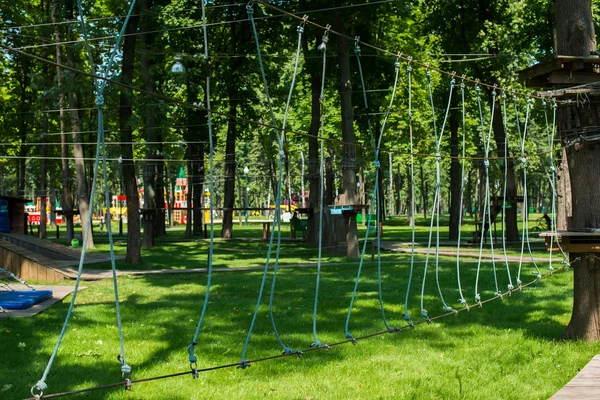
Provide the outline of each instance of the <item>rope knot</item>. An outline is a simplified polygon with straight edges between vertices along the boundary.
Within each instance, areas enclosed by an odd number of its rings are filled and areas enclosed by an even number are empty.
[[[523,157],[521,158],[521,162],[524,166],[525,165],[527,161],[525,157]]]
[[[514,286],[511,284],[509,284],[508,287],[508,291],[510,292],[514,290]]]
[[[412,68],[409,64],[406,69],[406,70],[409,74],[412,70]]]
[[[553,164],[550,168],[552,172],[553,170],[553,172],[557,170],[556,169]]]
[[[299,33],[303,33],[304,31],[304,27],[303,25],[299,25],[297,28],[297,32]]]
[[[95,105],[99,107],[103,107],[105,103],[103,95],[101,93],[97,93],[95,99]]]
[[[488,159],[485,159],[484,161],[484,165],[487,169],[488,168],[490,164]]]
[[[475,298],[475,302],[479,304],[481,304],[481,298],[480,294],[476,294]]]
[[[252,1],[246,5],[247,14],[248,14],[251,19],[254,11],[253,8],[253,3]]]
[[[436,162],[438,162],[438,164],[441,160],[441,155],[438,151],[437,153],[435,153]]]
[[[377,169],[379,169],[381,165],[379,160],[375,160],[373,163],[374,167]]]
[[[130,374],[132,370],[131,366],[128,365],[128,364],[124,364],[121,366],[121,370],[123,374]]]
[[[41,391],[46,390],[48,388],[46,383],[42,380],[41,380],[36,383],[35,388],[36,388]]]
[[[443,311],[446,313],[448,313],[452,312],[456,313],[456,309],[455,311],[452,307],[446,305],[443,307]]]
[[[284,160],[285,158],[285,152],[282,150],[279,151],[279,156],[281,160]]]

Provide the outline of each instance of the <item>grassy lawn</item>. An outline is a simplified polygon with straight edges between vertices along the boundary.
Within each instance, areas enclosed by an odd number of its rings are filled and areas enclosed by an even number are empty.
[[[203,373],[196,381],[187,376],[136,384],[130,393],[118,388],[78,396],[90,399],[224,399],[228,398],[319,399],[349,399],[402,398],[529,399],[548,398],[568,381],[600,350],[600,344],[559,341],[570,316],[572,297],[572,270],[566,270],[501,300],[425,324],[394,334],[387,334],[322,351],[306,353],[301,359],[293,357],[254,364],[246,370],[232,368]],[[135,379],[189,370],[186,348],[191,340],[204,299],[206,274],[124,277],[119,278],[127,357]],[[85,283],[66,336],[49,377],[47,394],[121,381],[120,367],[115,358],[119,351],[111,280]],[[262,271],[215,271],[208,311],[196,350],[199,368],[239,362],[261,282]],[[0,399],[27,398],[31,386],[40,378],[59,334],[68,306],[65,300],[33,318],[0,320]],[[274,297],[274,316],[284,344],[294,349],[305,349],[312,341],[312,319],[316,271],[313,267],[280,270]],[[324,344],[344,340],[344,326],[358,264],[355,260],[327,256],[323,268],[318,313],[318,337]],[[366,258],[349,329],[355,337],[384,329],[379,306],[376,264]],[[382,288],[386,314],[390,327],[403,326],[403,305],[408,276],[408,254],[384,253]],[[144,268],[196,268],[205,263],[207,245],[206,241],[162,243],[144,254]],[[262,241],[220,241],[216,243],[215,267],[263,266],[266,246]],[[282,352],[273,333],[267,308],[271,274],[246,358],[252,359]],[[450,306],[459,308],[456,269],[453,257],[444,257],[438,272],[442,294]],[[316,261],[316,248],[302,242],[285,243],[282,248],[282,265]],[[426,276],[424,299],[430,318],[443,313],[435,277],[435,266],[431,263]],[[419,321],[424,256],[418,256],[409,298],[409,314]],[[466,259],[461,264],[461,281],[465,298],[472,305],[475,294],[476,259]],[[492,297],[495,287],[491,263],[482,263],[478,291],[483,299]],[[500,289],[506,290],[508,279],[504,264],[497,266]],[[521,279],[526,283],[534,278],[532,264],[524,264]],[[408,227],[389,227],[402,235]],[[510,271],[514,282],[517,271],[513,262]],[[538,264],[542,271],[547,271],[547,263]],[[537,250],[535,255],[548,256],[545,251]],[[106,250],[106,244],[98,244],[99,250]]]

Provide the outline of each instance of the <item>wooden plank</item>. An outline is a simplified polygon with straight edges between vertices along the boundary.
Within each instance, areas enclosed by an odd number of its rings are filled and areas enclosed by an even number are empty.
[[[600,244],[582,243],[564,243],[564,250],[569,253],[595,253],[600,252]]]
[[[552,72],[548,75],[548,83],[553,84],[561,84],[578,85],[582,84],[595,83],[600,81],[600,74],[595,73],[591,72],[579,72],[573,73],[566,71],[558,71]]]
[[[551,398],[553,400],[590,399],[600,399],[600,355],[596,355],[578,374]]]

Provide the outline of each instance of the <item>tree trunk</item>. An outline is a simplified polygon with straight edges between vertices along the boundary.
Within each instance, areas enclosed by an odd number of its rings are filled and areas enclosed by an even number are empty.
[[[146,146],[146,162],[143,168],[144,192],[144,225],[143,248],[148,249],[152,248],[154,244],[156,222],[155,221],[158,216],[156,206],[156,182],[157,150],[156,145],[157,141],[156,122],[156,105],[152,104],[154,100],[146,99],[146,104],[144,105],[145,135],[147,142],[152,143]],[[153,72],[154,62],[152,54],[154,54],[153,39],[154,33],[142,33],[141,38],[142,51],[141,58],[141,72],[144,89],[149,92],[154,92],[156,86]],[[143,0],[140,4],[140,8],[143,14],[141,20],[141,32],[148,32],[153,30],[153,19],[152,12],[153,0]]]
[[[342,122],[342,138],[344,143],[343,147],[342,164],[342,183],[344,192],[341,196],[339,204],[346,205],[356,205],[356,156],[355,135],[353,123],[352,94],[351,76],[349,58],[348,41],[341,39],[336,40],[337,58],[339,66],[341,112]],[[355,214],[354,212],[345,212],[343,215],[345,221],[344,225],[346,230],[346,255],[350,258],[359,258],[358,235]],[[344,33],[345,30],[343,24],[342,15],[338,9],[336,9],[335,18],[337,32]],[[336,7],[342,6],[344,0],[336,0]]]
[[[139,195],[135,167],[133,159],[133,144],[132,130],[129,121],[133,113],[132,108],[132,91],[122,87],[120,94],[119,123],[120,131],[122,166],[122,174],[125,191],[127,208],[127,243],[126,262],[134,264],[142,264],[139,208]],[[123,83],[130,85],[133,81],[135,54],[137,36],[132,35],[137,31],[140,16],[134,15],[129,20],[124,38],[123,51],[122,72],[121,79]]]
[[[64,93],[62,87],[63,83],[62,68],[57,65],[57,84],[59,92],[59,111],[61,147],[62,183],[63,197],[62,206],[64,219],[66,219],[66,240],[70,242],[74,236],[73,213],[73,201],[70,188],[71,179],[69,165],[69,155],[67,138],[65,134],[65,123],[66,117],[64,109],[65,99]],[[56,64],[62,64],[62,48],[60,44],[61,40],[60,26],[55,25],[56,57]],[[57,24],[58,0],[54,0],[52,6],[51,17],[52,23]]]
[[[600,173],[600,147],[583,141],[566,150],[570,181],[572,189],[572,216],[570,228],[600,228],[600,201],[597,195]],[[582,339],[588,341],[596,341],[600,339],[600,266],[596,256],[580,253],[570,253],[570,259],[574,267],[574,299],[572,316],[562,338],[571,339]],[[589,56],[590,52],[596,50],[595,32],[590,0],[554,0],[557,48],[555,54],[575,56]],[[589,106],[578,108],[576,103],[559,108],[558,118],[559,124],[559,132],[566,131],[581,130],[580,136],[590,135],[589,131],[585,131],[586,127],[600,125],[600,108],[595,98]]]
[[[46,239],[47,235],[46,212],[48,191],[47,182],[47,139],[46,135],[48,134],[48,114],[44,113],[42,120],[41,150],[40,171],[40,195],[41,199],[40,206],[40,222],[38,232],[38,237],[41,239]],[[44,88],[47,93],[51,88],[51,79],[48,64],[44,64],[43,67]],[[48,100],[46,95],[42,95],[42,109],[45,111],[48,107]],[[43,46],[42,52],[42,56],[45,60],[48,56],[48,48]],[[46,17],[46,13],[44,9],[45,1],[41,1],[42,14]]]
[[[557,204],[556,208],[557,216],[557,230],[567,230],[572,214],[571,187],[567,160],[566,149],[562,149],[559,166],[557,169],[556,182],[557,199],[556,200]]]
[[[237,136],[237,94],[238,96],[236,73],[235,68],[237,64],[235,60],[232,60],[230,77],[232,82],[228,82],[229,113],[232,117],[228,119],[226,142],[226,150],[224,170],[224,209],[222,221],[222,230],[221,234],[222,238],[233,238],[233,210],[235,199],[235,187],[236,165],[235,148]],[[238,23],[230,23],[231,34],[230,39],[230,54],[237,54],[238,40]],[[234,16],[230,12],[228,19],[233,20]]]
[[[77,92],[70,89],[69,94],[71,131],[73,142],[73,152],[75,167],[77,191],[79,207],[80,219],[82,227],[82,238],[87,232],[88,236],[86,246],[87,249],[94,248],[94,242],[91,227],[87,226],[89,213],[90,212],[89,205],[90,201],[86,177],[86,169],[85,165],[81,134],[79,112],[80,105]],[[71,68],[75,68],[75,56],[72,46],[67,46],[67,65]],[[74,0],[67,2],[67,14],[73,20],[77,19],[73,11]],[[67,41],[73,41],[72,25],[67,25]],[[71,87],[76,87],[72,83]]]

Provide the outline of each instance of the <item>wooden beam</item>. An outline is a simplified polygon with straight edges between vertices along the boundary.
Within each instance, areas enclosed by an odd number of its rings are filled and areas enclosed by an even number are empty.
[[[548,84],[560,84],[577,85],[593,83],[600,83],[600,74],[595,73],[591,72],[575,72],[575,73],[564,71],[557,71],[549,74],[548,79]]]

